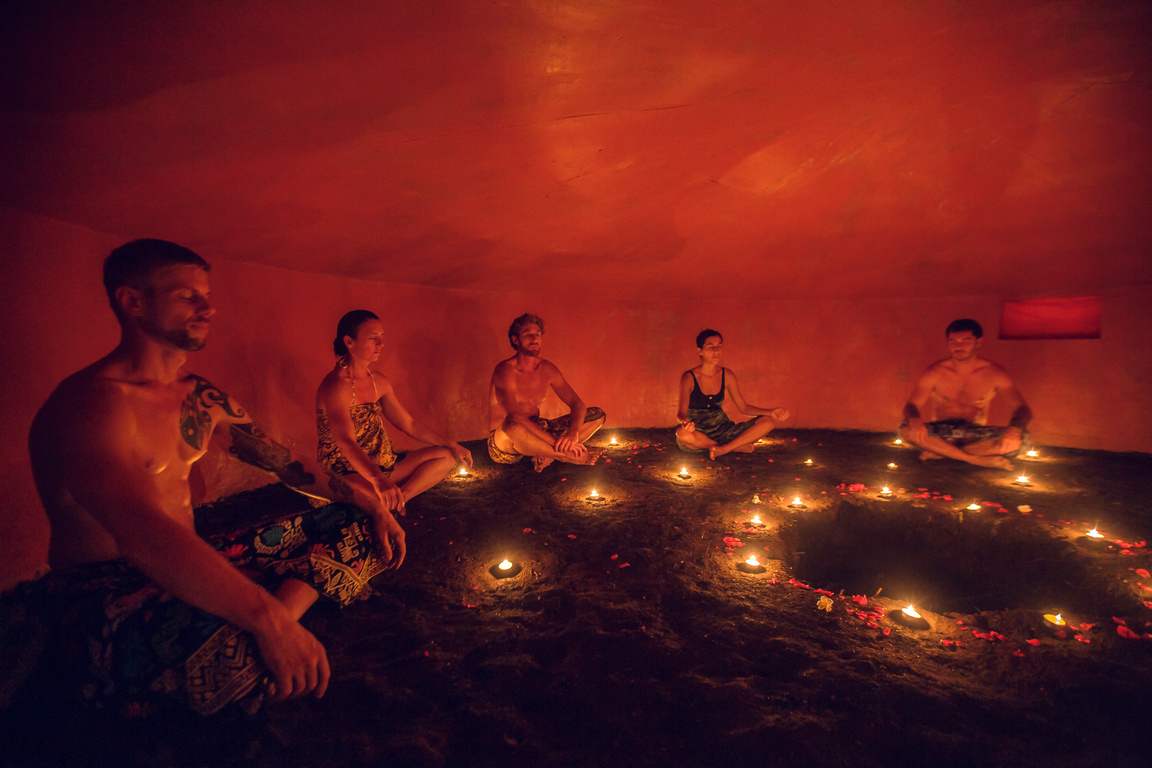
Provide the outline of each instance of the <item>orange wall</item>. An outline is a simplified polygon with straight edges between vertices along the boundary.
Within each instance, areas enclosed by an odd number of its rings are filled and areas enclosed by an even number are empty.
[[[1152,298],[1152,286],[1138,286],[1105,296],[1103,338],[1089,341],[997,341],[999,301],[1020,296],[893,298],[849,301],[778,295],[751,302],[665,298],[606,303],[591,297],[509,295],[346,280],[221,260],[202,248],[213,267],[213,294],[218,310],[208,348],[193,356],[192,368],[232,392],[271,434],[301,453],[314,450],[314,388],[333,362],[330,344],[337,318],[357,306],[374,310],[396,334],[379,366],[394,380],[400,398],[414,415],[462,440],[486,435],[488,381],[494,363],[510,352],[504,333],[512,317],[528,309],[544,316],[547,326],[545,350],[585,400],[606,409],[610,426],[662,427],[673,422],[678,374],[696,362],[693,338],[703,326],[724,332],[726,364],[738,372],[748,401],[791,408],[796,426],[876,430],[894,429],[914,377],[930,362],[944,355],[943,326],[958,316],[975,316],[987,327],[986,355],[1008,367],[1036,413],[1032,432],[1041,444],[1152,452],[1152,328],[1143,309]],[[100,261],[122,239],[44,219],[6,212],[0,219],[8,278],[0,289],[4,434],[0,456],[0,587],[35,570],[44,558],[48,531],[31,482],[25,438],[34,413],[59,380],[107,352],[119,337],[100,285]],[[232,490],[258,479],[215,457],[202,463],[208,495]],[[720,296],[724,287],[712,280],[706,292]]]

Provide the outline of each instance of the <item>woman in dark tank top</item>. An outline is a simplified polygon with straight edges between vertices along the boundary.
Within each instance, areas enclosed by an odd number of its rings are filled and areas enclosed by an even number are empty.
[[[780,423],[790,418],[790,413],[782,408],[763,408],[746,403],[741,393],[735,373],[720,364],[723,340],[720,333],[710,328],[697,335],[696,344],[701,363],[681,375],[678,417],[679,425],[676,432],[677,445],[684,451],[699,452],[707,450],[712,459],[732,451],[751,452],[756,441],[768,433]],[[723,407],[726,394],[730,394],[732,403],[742,415],[754,417],[747,421],[736,423],[731,420]]]

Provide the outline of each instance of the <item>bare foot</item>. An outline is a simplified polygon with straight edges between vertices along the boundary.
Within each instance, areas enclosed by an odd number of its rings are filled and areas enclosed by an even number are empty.
[[[938,454],[925,450],[920,454],[919,459],[923,461],[928,460],[934,460],[943,459],[944,457]]]
[[[604,452],[599,450],[588,450],[580,454],[571,456],[560,457],[559,460],[566,463],[577,465],[593,465]]]
[[[538,455],[533,457],[534,470],[538,473],[553,463],[555,458]]]
[[[754,452],[754,444],[747,444],[734,449],[737,452],[750,453]]]
[[[1013,465],[1011,461],[1005,457],[1001,456],[976,456],[972,462],[978,465],[992,468],[996,468],[1009,471],[1013,469]]]

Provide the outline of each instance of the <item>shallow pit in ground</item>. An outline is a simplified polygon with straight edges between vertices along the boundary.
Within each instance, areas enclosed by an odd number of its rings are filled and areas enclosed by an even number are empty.
[[[1015,609],[1075,611],[1087,615],[1124,614],[1139,604],[1118,579],[1113,568],[1103,567],[1109,556],[1099,557],[1058,536],[1037,520],[999,514],[987,509],[965,513],[927,509],[902,501],[883,502],[842,500],[828,508],[803,515],[784,533],[796,579],[830,590],[872,596],[877,594],[922,606],[938,613],[954,612],[969,613]]]

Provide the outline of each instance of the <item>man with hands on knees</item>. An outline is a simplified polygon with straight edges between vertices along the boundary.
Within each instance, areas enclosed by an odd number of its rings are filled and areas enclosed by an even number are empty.
[[[235,701],[251,710],[267,690],[275,699],[324,694],[331,674],[325,648],[298,620],[321,595],[342,606],[370,595],[372,577],[404,562],[405,533],[379,498],[312,464],[307,467],[261,431],[233,398],[209,381],[184,369],[188,354],[203,347],[215,309],[210,297],[207,262],[186,248],[161,240],[136,240],[115,249],[104,263],[104,285],[122,331],[119,345],[105,357],[62,381],[38,413],[28,436],[33,472],[51,526],[48,575],[16,588],[54,626],[52,684],[62,695],[138,712],[174,701],[208,715]],[[205,540],[195,533],[188,473],[213,440],[238,459],[268,472],[301,493],[333,503],[256,527]]]

